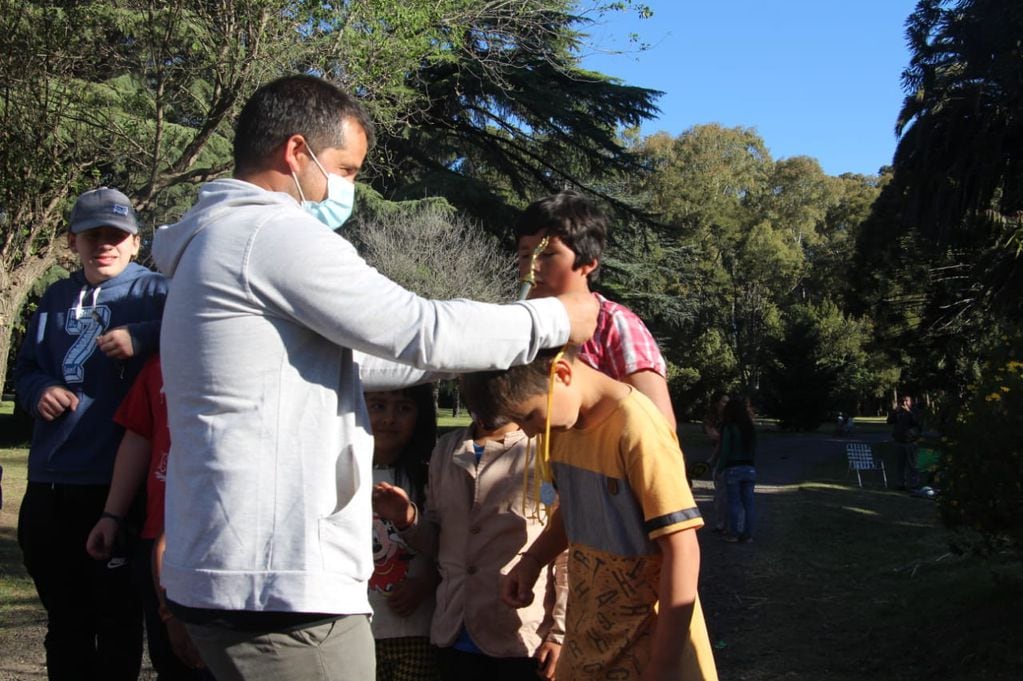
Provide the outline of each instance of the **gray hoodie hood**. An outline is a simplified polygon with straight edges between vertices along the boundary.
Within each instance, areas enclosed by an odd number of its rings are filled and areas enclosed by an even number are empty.
[[[155,233],[152,251],[152,256],[159,270],[168,277],[173,277],[182,256],[194,237],[203,230],[236,211],[255,206],[297,206],[296,200],[284,192],[270,192],[250,183],[235,179],[221,179],[204,184],[200,189],[196,203],[177,223],[161,226]]]

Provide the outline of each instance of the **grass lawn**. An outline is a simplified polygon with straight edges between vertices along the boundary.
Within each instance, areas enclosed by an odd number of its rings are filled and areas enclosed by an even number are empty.
[[[723,679],[829,679],[834,680],[1023,679],[1023,633],[1019,613],[1023,605],[1023,582],[1019,563],[1000,557],[986,561],[950,554],[945,531],[936,523],[931,502],[884,490],[862,490],[842,484],[809,482],[757,498],[769,537],[739,557],[730,545],[725,560],[742,562],[725,566],[708,554],[703,562],[702,585],[716,594],[706,598],[709,622]]]
[[[24,570],[16,537],[17,515],[26,482],[27,446],[8,446],[16,443],[8,442],[10,434],[16,430],[13,425],[14,403],[4,399],[0,404],[0,439],[3,443],[0,447],[0,465],[3,469],[2,481],[3,506],[0,510],[0,642],[8,641],[7,631],[13,627],[26,623],[39,623],[46,615],[38,601],[33,583]],[[5,657],[4,645],[0,644],[0,658]]]
[[[29,623],[38,623],[45,619],[45,614],[38,600],[33,583],[24,570],[16,537],[17,515],[26,482],[27,448],[1,448],[0,453],[0,465],[3,469],[3,507],[0,511],[0,642],[8,641],[7,630]],[[0,658],[5,657],[4,646],[0,643]]]
[[[702,533],[703,559],[700,586],[722,679],[754,681],[781,679],[877,680],[890,681],[1023,679],[1023,631],[1019,614],[1023,609],[1023,569],[1017,557],[1006,555],[984,559],[953,554],[932,502],[878,487],[876,482],[862,489],[849,482],[841,460],[809,470],[806,482],[758,491],[757,506],[764,537],[749,547],[728,545]]]
[[[456,417],[449,415],[450,410],[443,409],[437,419],[438,433],[442,434],[456,428],[468,426],[471,421],[467,411],[463,409],[461,415]]]
[[[753,545],[727,545],[707,530],[702,530],[701,596],[722,679],[732,681],[827,679],[831,681],[1017,680],[1023,678],[1023,628],[1019,613],[1023,611],[1023,576],[1019,562],[1000,555],[985,560],[951,554],[933,503],[872,485],[861,489],[846,480],[843,459],[812,467],[798,484],[758,488],[757,502],[762,528]],[[0,513],[0,678],[4,678],[5,661],[37,649],[41,673],[43,610],[22,567],[15,534],[18,507],[25,484],[27,448],[0,448],[5,506]],[[681,439],[695,447],[707,445],[699,424],[681,424]],[[440,419],[441,430],[468,424],[468,417]],[[883,424],[857,419],[856,428],[888,428]],[[763,437],[774,439],[788,436],[765,427]],[[0,431],[9,418],[0,404]]]

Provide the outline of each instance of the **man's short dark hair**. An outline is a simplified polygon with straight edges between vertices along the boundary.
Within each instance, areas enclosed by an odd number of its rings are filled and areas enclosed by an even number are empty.
[[[529,364],[512,367],[506,370],[478,372],[462,375],[460,387],[464,401],[476,420],[486,429],[495,429],[509,420],[509,412],[511,408],[536,395],[546,395],[549,389],[551,365],[560,349],[541,350],[535,359]],[[578,355],[578,346],[568,346],[565,350],[565,358],[572,360]]]
[[[310,75],[294,75],[278,79],[257,89],[244,106],[239,116],[235,132],[234,149],[235,173],[261,170],[275,151],[293,135],[302,134],[315,154],[327,148],[344,148],[343,121],[352,119],[361,126],[371,148],[374,142],[373,125],[367,113],[357,101],[333,84]]]
[[[515,240],[542,232],[551,237],[557,237],[576,254],[573,269],[599,261],[606,244],[608,227],[607,218],[592,202],[577,191],[565,190],[534,202],[528,206],[514,226]],[[590,281],[595,281],[599,270],[599,264],[588,277]]]

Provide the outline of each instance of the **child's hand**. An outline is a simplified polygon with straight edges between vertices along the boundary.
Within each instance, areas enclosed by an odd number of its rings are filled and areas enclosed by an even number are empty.
[[[112,553],[118,530],[117,521],[107,516],[99,519],[88,536],[86,544],[86,551],[94,560],[108,560]]]
[[[387,600],[388,606],[393,612],[401,617],[407,617],[413,614],[417,608],[433,591],[437,581],[423,577],[408,577],[394,588]]]
[[[99,349],[112,359],[128,359],[134,356],[135,352],[130,334],[126,327],[117,327],[104,334],[97,337],[96,341]]]
[[[164,621],[170,643],[175,654],[189,669],[201,669],[205,666],[188,633],[183,623],[173,617]]]
[[[534,599],[533,588],[543,567],[538,560],[529,555],[520,556],[520,560],[500,581],[500,597],[505,604],[513,608],[521,608],[530,605]]]
[[[561,650],[561,644],[556,643],[549,641],[545,641],[537,650],[534,655],[538,662],[538,675],[543,679],[550,681],[555,681],[557,663]]]
[[[45,421],[53,421],[67,410],[75,411],[79,402],[78,396],[63,386],[51,386],[44,391],[36,407],[38,413]]]
[[[373,510],[381,518],[390,522],[400,531],[408,528],[413,522],[415,518],[415,509],[406,492],[398,487],[385,482],[381,482],[374,486],[371,495]]]

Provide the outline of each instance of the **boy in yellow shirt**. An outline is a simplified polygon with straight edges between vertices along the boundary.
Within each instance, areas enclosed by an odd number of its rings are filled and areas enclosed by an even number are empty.
[[[546,530],[525,552],[501,584],[502,599],[512,607],[525,607],[533,597],[532,586],[545,566],[567,547],[569,551],[569,593],[565,639],[557,671],[559,681],[578,679],[717,679],[717,675],[697,592],[700,553],[695,530],[704,525],[685,478],[684,462],[675,434],[658,408],[640,392],[597,371],[577,359],[574,347],[562,354],[541,356],[531,364],[504,371],[474,373],[463,378],[463,390],[483,423],[503,417],[517,421],[528,435],[543,434],[549,420],[549,475],[561,499]]]

